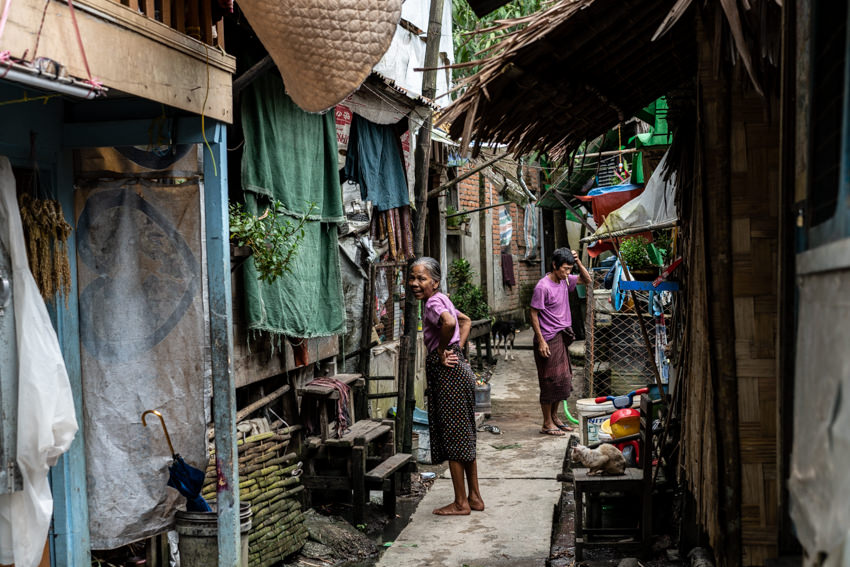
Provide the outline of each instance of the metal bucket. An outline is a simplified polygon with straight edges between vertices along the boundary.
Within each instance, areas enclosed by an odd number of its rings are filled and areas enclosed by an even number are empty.
[[[178,510],[176,514],[176,530],[180,536],[178,545],[181,567],[218,567],[218,535],[217,512],[191,512]],[[250,503],[240,503],[241,565],[247,567],[249,555],[249,534],[251,527],[251,510]]]

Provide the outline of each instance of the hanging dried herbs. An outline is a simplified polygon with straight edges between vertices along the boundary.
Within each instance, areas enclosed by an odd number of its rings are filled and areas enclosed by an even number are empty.
[[[71,284],[67,240],[71,232],[71,226],[65,219],[60,204],[54,200],[45,200],[34,198],[25,193],[19,197],[20,213],[25,235],[30,269],[42,295],[48,301],[53,300],[57,293],[62,293],[67,307]]]

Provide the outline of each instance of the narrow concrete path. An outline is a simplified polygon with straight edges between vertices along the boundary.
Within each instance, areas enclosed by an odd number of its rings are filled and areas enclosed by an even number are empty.
[[[540,434],[541,421],[535,365],[531,350],[515,350],[515,360],[507,361],[500,357],[491,381],[492,415],[484,424],[498,425],[502,432],[501,436],[484,431],[478,433],[479,478],[487,510],[462,517],[442,517],[431,514],[433,509],[449,503],[454,497],[447,471],[444,478],[438,478],[420,503],[407,526],[378,562],[378,567],[508,567],[542,567],[549,556],[554,508],[560,496],[561,484],[555,479],[561,469],[568,442],[568,436],[556,437]]]

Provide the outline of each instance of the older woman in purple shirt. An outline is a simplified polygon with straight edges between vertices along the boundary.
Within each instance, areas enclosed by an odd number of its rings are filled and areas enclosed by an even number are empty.
[[[553,252],[552,271],[546,274],[535,286],[531,302],[531,321],[534,332],[534,354],[540,389],[540,403],[543,416],[543,423],[540,434],[562,436],[573,428],[564,424],[557,416],[558,405],[570,396],[572,372],[567,348],[574,338],[569,303],[569,292],[574,290],[579,280],[588,285],[591,281],[590,275],[580,261],[577,252],[562,247]],[[574,265],[578,265],[580,275],[570,275]]]
[[[428,407],[432,463],[436,464],[448,459],[455,497],[453,502],[432,512],[438,515],[469,515],[471,510],[484,510],[484,503],[479,491],[476,455],[476,429],[474,415],[475,377],[461,350],[467,339],[471,328],[471,319],[458,311],[446,295],[438,291],[441,276],[439,263],[431,257],[421,257],[413,263],[408,283],[411,291],[418,300],[425,300],[423,316],[423,332],[425,345],[429,352],[426,359],[426,373],[428,389]],[[464,487],[464,476],[468,487]]]

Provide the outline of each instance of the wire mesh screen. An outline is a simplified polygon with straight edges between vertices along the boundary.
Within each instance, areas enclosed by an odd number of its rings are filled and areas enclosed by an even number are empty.
[[[638,318],[633,309],[624,305],[620,312],[615,309],[611,300],[611,291],[605,288],[603,282],[607,270],[593,270],[593,284],[589,287],[587,295],[586,340],[587,361],[586,365],[588,396],[593,397],[626,393],[654,382],[654,373],[656,338],[656,322],[649,310],[649,292],[635,292],[639,309],[644,316],[644,321],[653,354],[648,351],[640,329]],[[670,315],[671,307],[668,303],[664,310],[666,315]]]

